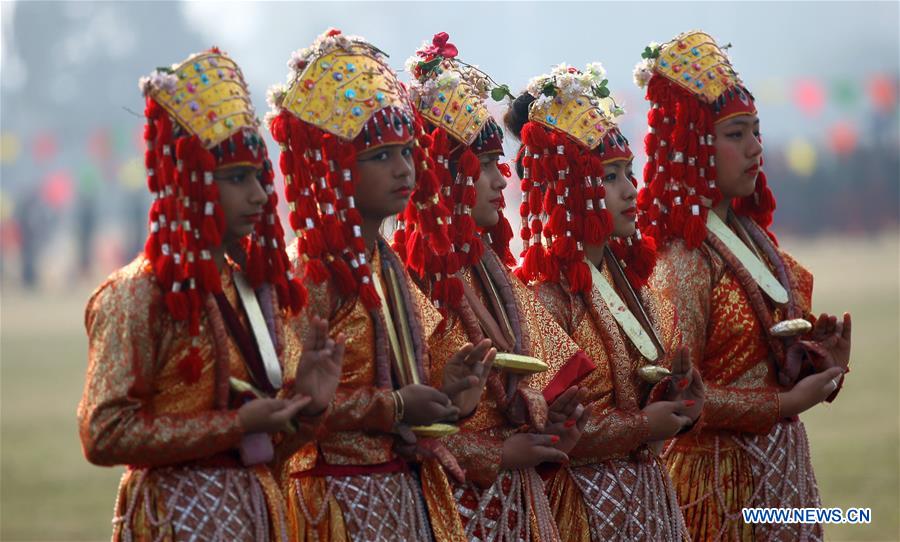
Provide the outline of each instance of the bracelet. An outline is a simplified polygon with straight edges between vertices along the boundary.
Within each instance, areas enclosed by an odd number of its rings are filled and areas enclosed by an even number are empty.
[[[392,395],[394,399],[394,413],[396,422],[401,423],[405,414],[405,407],[402,396],[398,390],[392,391]]]

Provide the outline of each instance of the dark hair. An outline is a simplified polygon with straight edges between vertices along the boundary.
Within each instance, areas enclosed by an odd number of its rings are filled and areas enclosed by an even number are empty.
[[[528,121],[529,107],[535,99],[532,95],[527,92],[522,92],[512,103],[504,115],[503,120],[508,132],[512,134],[516,139],[521,140],[521,131],[523,127]],[[521,153],[517,153],[515,165],[518,176],[521,178],[524,172],[521,157]]]
[[[503,120],[504,124],[509,132],[513,134],[518,139],[520,139],[522,127],[528,122],[529,107],[535,99],[532,95],[527,92],[522,92],[511,104],[504,115]]]

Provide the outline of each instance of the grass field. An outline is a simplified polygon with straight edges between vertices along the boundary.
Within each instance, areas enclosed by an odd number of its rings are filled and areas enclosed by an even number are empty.
[[[86,360],[86,341],[83,328],[83,310],[91,285],[26,295],[5,284],[2,294],[2,327],[0,331],[0,458],[0,540],[108,540],[115,492],[121,469],[93,467],[83,459],[74,414],[82,390]],[[785,239],[782,244],[813,271],[816,277],[815,310],[839,313],[847,309],[854,315],[854,351],[852,369],[839,400],[833,405],[818,407],[804,415],[811,441],[812,454],[825,506],[872,508],[871,525],[826,527],[829,540],[900,540],[900,418],[900,372],[898,269],[898,237],[890,234],[873,240],[822,239],[818,240]]]

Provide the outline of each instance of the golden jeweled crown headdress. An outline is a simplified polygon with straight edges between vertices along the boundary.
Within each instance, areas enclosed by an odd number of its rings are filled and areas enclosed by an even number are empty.
[[[242,72],[235,62],[225,54],[215,49],[193,55],[181,63],[170,68],[158,68],[151,76],[141,79],[140,86],[145,95],[152,97],[159,104],[186,130],[199,138],[206,148],[214,147],[244,127],[258,130],[258,122]]]
[[[600,63],[590,63],[583,72],[564,64],[556,65],[550,73],[533,78],[528,84],[527,91],[536,98],[529,108],[529,119],[548,128],[562,131],[589,149],[597,147],[611,130],[615,129],[614,117],[622,112],[609,98],[609,91],[606,87],[605,71]]]
[[[437,56],[425,56],[420,50],[419,57],[411,57],[407,62],[407,69],[412,76],[411,95],[421,115],[436,126],[442,127],[454,138],[466,145],[470,145],[490,118],[486,105],[486,101],[491,84],[487,75],[475,67],[461,63],[453,57]]]
[[[694,30],[680,34],[672,40],[662,45],[652,43],[646,47],[642,56],[644,60],[635,67],[634,80],[638,86],[644,87],[654,72],[661,75],[697,96],[706,103],[711,104],[729,90],[743,85],[724,50],[729,46],[720,47],[710,35],[701,31]]]
[[[299,119],[346,140],[353,140],[360,133],[367,121],[378,111],[391,106],[411,113],[408,93],[386,61],[386,55],[371,44],[351,36],[330,32],[319,37],[312,46],[295,54],[290,63],[294,73],[288,88],[282,92],[276,91],[277,105],[291,112]]]

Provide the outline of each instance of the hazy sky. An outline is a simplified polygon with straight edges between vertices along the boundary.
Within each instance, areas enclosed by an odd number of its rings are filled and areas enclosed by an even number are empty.
[[[361,34],[390,54],[396,68],[424,41],[440,30],[448,32],[464,60],[480,66],[497,80],[520,90],[529,78],[562,61],[576,66],[600,60],[608,70],[611,90],[624,100],[626,109],[643,116],[643,99],[632,81],[632,69],[645,45],[651,41],[663,42],[688,29],[704,29],[722,43],[732,42],[731,59],[752,91],[764,95],[762,114],[768,135],[778,139],[796,123],[806,120],[789,107],[773,109],[767,118],[765,104],[789,106],[790,80],[809,77],[826,81],[861,78],[874,71],[898,73],[898,24],[900,13],[897,2],[741,2],[729,3],[715,2],[499,2],[325,3],[291,4],[273,2],[261,4],[186,3],[181,9],[188,21],[208,41],[224,45],[244,65],[253,90],[259,97],[267,86],[285,75],[289,51],[305,46],[326,27],[336,26],[348,33]]]
[[[284,81],[291,51],[309,45],[316,35],[334,25],[346,33],[362,35],[391,55],[391,62],[398,70],[422,42],[441,30],[449,33],[463,60],[476,65],[517,91],[531,78],[561,61],[578,66],[598,60],[607,68],[610,88],[629,113],[620,121],[627,137],[640,138],[644,131],[646,106],[640,91],[632,83],[632,69],[649,41],[663,42],[688,29],[704,29],[722,43],[731,42],[730,56],[746,84],[758,96],[764,136],[774,144],[794,137],[821,138],[835,120],[848,118],[863,127],[869,118],[864,88],[872,73],[883,73],[897,81],[900,44],[900,2],[462,2],[260,3],[238,2],[6,2],[2,3],[2,57],[0,61],[0,93],[3,129],[28,137],[47,129],[70,141],[86,137],[95,126],[137,128],[141,119],[126,112],[144,109],[136,81],[159,65],[168,65],[215,44],[230,54],[243,68],[260,116],[266,111],[265,92],[271,84]],[[820,81],[826,93],[839,80],[856,86],[858,99],[854,108],[841,110],[827,105],[816,118],[802,114],[790,98],[797,79]]]

